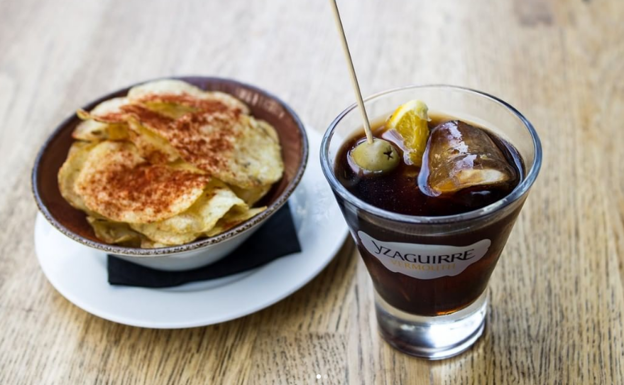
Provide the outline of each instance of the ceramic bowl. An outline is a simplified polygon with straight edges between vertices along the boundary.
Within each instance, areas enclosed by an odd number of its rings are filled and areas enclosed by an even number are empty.
[[[43,145],[36,158],[32,174],[32,186],[34,197],[39,209],[48,221],[62,233],[75,241],[87,246],[144,266],[164,270],[187,270],[213,263],[227,255],[243,242],[285,203],[300,181],[306,166],[308,155],[308,142],[303,124],[291,108],[274,96],[256,87],[232,80],[220,78],[192,76],[174,78],[185,81],[205,90],[226,92],[240,99],[248,105],[253,116],[266,121],[274,126],[279,136],[285,168],[283,178],[276,183],[260,203],[266,204],[267,209],[258,215],[228,231],[216,236],[197,240],[184,245],[151,249],[126,247],[104,243],[97,239],[91,227],[87,222],[85,213],[70,206],[60,194],[57,178],[58,171],[66,158],[73,140],[71,133],[80,121],[73,113],[59,125]],[[125,95],[133,85],[104,96],[82,107],[88,111],[104,100]]]

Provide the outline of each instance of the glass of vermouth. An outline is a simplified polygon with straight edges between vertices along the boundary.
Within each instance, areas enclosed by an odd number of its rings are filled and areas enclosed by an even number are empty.
[[[320,153],[323,171],[333,190],[374,285],[377,321],[381,335],[392,346],[408,354],[431,359],[441,359],[457,355],[470,347],[483,333],[488,305],[488,282],[531,187],[536,180],[542,161],[541,143],[535,129],[523,115],[504,101],[481,92],[452,86],[409,86],[380,93],[366,99],[365,104],[375,137],[387,140],[394,147],[377,160],[388,167],[362,168],[354,148],[366,139],[358,112],[354,105],[344,111],[332,122],[324,136]]]

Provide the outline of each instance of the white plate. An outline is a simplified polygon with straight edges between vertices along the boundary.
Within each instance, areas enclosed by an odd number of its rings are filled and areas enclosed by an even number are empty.
[[[187,328],[214,324],[238,318],[256,312],[273,304],[293,293],[314,278],[333,258],[343,244],[348,232],[344,219],[320,168],[319,159],[320,135],[311,129],[307,131],[310,144],[310,155],[307,169],[301,182],[289,200],[290,206],[303,252],[283,257],[254,270],[215,280],[188,284],[172,288],[160,289],[114,286],[108,285],[105,253],[84,246],[68,238],[55,229],[39,213],[35,227],[35,249],[44,274],[59,293],[80,308],[104,319],[128,325],[151,328]]]

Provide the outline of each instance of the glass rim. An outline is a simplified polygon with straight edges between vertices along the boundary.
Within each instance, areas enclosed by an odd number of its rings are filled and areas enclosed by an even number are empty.
[[[364,98],[365,103],[389,94],[412,89],[438,88],[464,92],[491,100],[510,111],[520,120],[531,135],[534,151],[533,161],[524,179],[505,197],[493,203],[482,208],[459,214],[440,216],[419,216],[396,213],[379,208],[363,201],[351,193],[339,182],[334,173],[333,163],[328,158],[330,141],[334,134],[335,129],[342,119],[358,107],[355,103],[343,110],[330,124],[323,136],[320,150],[321,166],[324,173],[334,192],[360,209],[380,217],[401,222],[415,224],[446,224],[475,219],[487,216],[508,206],[515,202],[527,193],[535,181],[542,165],[542,148],[540,139],[533,125],[514,107],[501,99],[487,93],[464,87],[441,84],[431,84],[427,85],[408,85],[383,91]]]

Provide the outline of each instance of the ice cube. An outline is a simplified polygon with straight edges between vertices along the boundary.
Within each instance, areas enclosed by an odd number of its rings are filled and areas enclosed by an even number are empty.
[[[492,186],[514,181],[517,177],[516,168],[509,164],[504,154],[485,131],[458,120],[447,122],[439,125],[433,130],[428,141],[426,151],[423,157],[423,165],[419,177],[419,185],[422,191],[430,195],[437,196],[443,194],[453,193],[466,188],[476,186]]]

